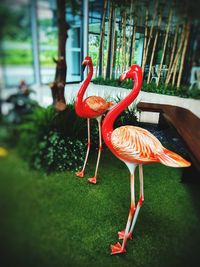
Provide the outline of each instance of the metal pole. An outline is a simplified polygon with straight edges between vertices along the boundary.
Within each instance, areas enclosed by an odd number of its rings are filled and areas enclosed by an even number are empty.
[[[32,40],[33,58],[33,65],[34,69],[35,83],[37,86],[41,86],[40,66],[39,53],[39,44],[38,31],[37,18],[38,20],[37,11],[37,1],[33,0],[30,0],[30,4],[31,22],[31,28]],[[39,90],[40,91],[40,95],[39,96],[41,102],[42,100],[42,94],[41,90]]]
[[[84,0],[83,3],[83,57],[87,56],[88,54],[88,37],[89,21],[89,2],[88,0]],[[86,78],[87,74],[86,70],[84,73],[84,79]]]

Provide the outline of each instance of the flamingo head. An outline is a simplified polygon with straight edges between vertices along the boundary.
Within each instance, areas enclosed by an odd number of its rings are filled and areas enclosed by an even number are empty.
[[[84,70],[86,66],[91,64],[92,66],[92,60],[90,56],[86,56],[83,61],[82,64],[83,70]]]
[[[128,78],[132,79],[134,78],[134,74],[136,73],[142,76],[142,72],[141,67],[135,64],[131,66],[130,66],[128,70],[125,71],[120,75],[119,80],[122,81],[126,79],[130,79]]]

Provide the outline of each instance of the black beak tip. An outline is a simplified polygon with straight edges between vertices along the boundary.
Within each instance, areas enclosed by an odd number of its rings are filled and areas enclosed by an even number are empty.
[[[84,73],[86,66],[86,65],[82,65],[82,70]]]

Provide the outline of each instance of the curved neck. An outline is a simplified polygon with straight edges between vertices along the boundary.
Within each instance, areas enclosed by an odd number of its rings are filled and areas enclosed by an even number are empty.
[[[119,115],[124,110],[135,100],[139,93],[141,88],[142,82],[142,73],[140,72],[133,72],[133,76],[134,84],[133,88],[127,97],[125,98],[113,107],[108,113],[105,118],[103,122],[102,128],[102,132],[103,136],[105,142],[109,139],[111,134],[113,130],[113,125],[116,119]]]
[[[93,67],[92,63],[89,63],[88,65],[89,71],[87,77],[84,81],[79,90],[78,95],[77,93],[76,103],[80,103],[78,104],[82,103],[83,97],[86,90],[92,78],[93,74]]]

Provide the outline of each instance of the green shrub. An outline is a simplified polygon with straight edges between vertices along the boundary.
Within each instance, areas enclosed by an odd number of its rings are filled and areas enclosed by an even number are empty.
[[[42,169],[48,172],[54,171],[77,170],[82,167],[84,159],[84,146],[82,142],[78,140],[72,139],[68,137],[64,139],[60,136],[58,132],[51,131],[46,135],[42,139],[38,144],[37,149],[34,153],[33,157],[32,166],[38,169]]]
[[[142,91],[155,93],[167,95],[177,96],[181,97],[186,98],[200,99],[200,91],[197,87],[191,90],[190,91],[188,86],[183,85],[179,88],[170,84],[166,86],[165,85],[162,81],[157,86],[155,82],[154,81],[148,84],[144,79],[142,86]],[[131,89],[133,85],[133,81],[129,79],[124,81],[121,83],[119,83],[119,79],[114,79],[108,80],[110,79],[105,79],[102,77],[98,77],[94,79],[93,78],[93,83],[96,84],[106,85],[120,87],[128,89]]]
[[[122,87],[127,89],[131,89],[133,84],[133,81],[129,79],[130,80],[125,80],[121,82],[120,83],[119,79],[104,79],[104,78],[100,76],[101,77],[98,77],[92,80],[92,81],[94,84],[105,85],[116,87]]]
[[[52,128],[51,124],[53,120],[56,115],[56,113],[53,107],[44,108],[40,107],[36,107],[31,114],[29,114],[25,117],[23,122],[17,127],[18,135],[18,143],[17,143],[19,151],[22,156],[23,157],[30,160],[31,161],[33,160],[32,155],[35,155],[34,154],[38,144],[41,140]]]
[[[85,153],[87,141],[87,120],[79,117],[75,114],[74,104],[70,105],[67,105],[67,109],[62,112],[56,112],[53,106],[45,108],[40,107],[35,109],[32,114],[26,117],[25,122],[18,127],[18,133],[19,137],[18,144],[18,150],[22,157],[27,160],[32,167],[39,169],[43,168],[47,172],[51,171],[74,170],[83,164],[83,157]],[[91,120],[91,141],[92,143],[91,150],[97,147],[98,139],[98,129],[96,120]]]
[[[57,113],[53,106],[50,106],[46,108],[40,107],[36,107],[31,114],[28,114],[20,125],[15,128],[15,138],[18,150],[20,154],[25,160],[29,162],[30,166],[37,169],[42,169],[47,172],[69,170],[75,170],[82,166],[86,151],[87,139],[87,119],[78,117],[75,111],[74,104],[68,104],[66,110]],[[120,115],[115,123],[114,127],[118,127],[124,125],[137,125],[137,118],[135,114],[135,107],[128,108]],[[91,152],[98,149],[99,141],[98,125],[96,120],[92,118],[90,127],[91,129]],[[118,98],[116,102],[121,101]]]
[[[118,127],[126,125],[138,125],[138,119],[136,115],[136,112],[134,108],[128,108],[124,110],[117,119],[114,124],[115,129],[117,127]]]
[[[114,124],[114,128],[115,128],[126,125],[138,125],[138,119],[136,115],[136,109],[137,109],[136,105],[131,105],[131,106],[125,109],[119,116],[116,120]],[[118,103],[122,100],[118,97],[119,98],[116,98],[115,102]]]
[[[197,87],[192,88],[189,92],[189,95],[191,98],[200,99],[200,89]]]

